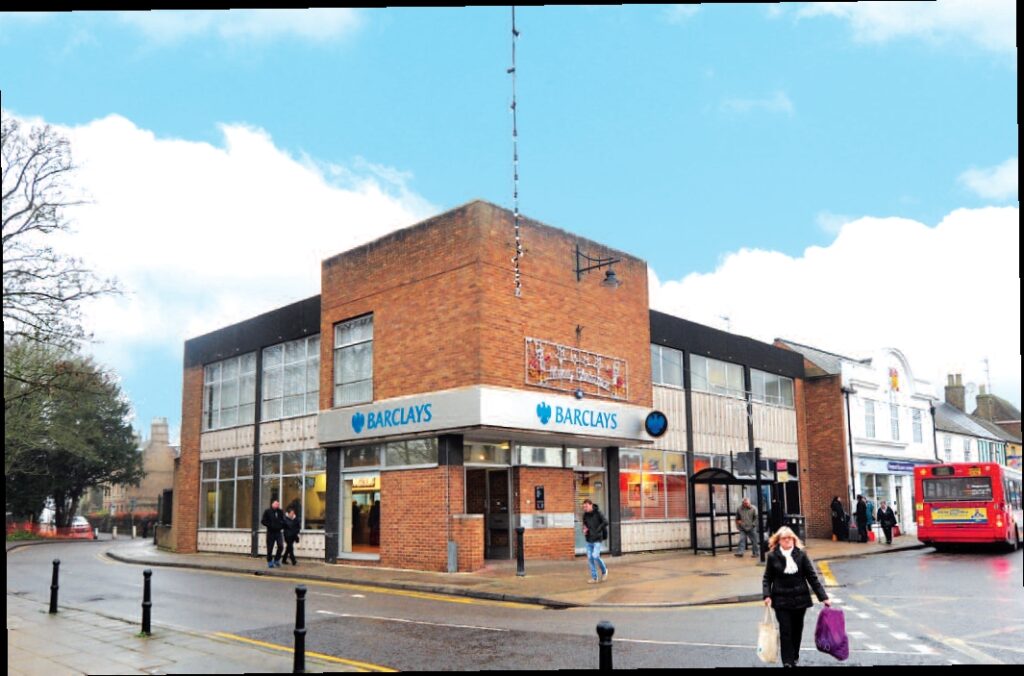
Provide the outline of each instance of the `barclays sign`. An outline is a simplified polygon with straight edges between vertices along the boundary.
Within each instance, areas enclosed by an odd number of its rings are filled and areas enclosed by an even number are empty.
[[[536,407],[537,417],[543,425],[547,425],[552,418],[554,412],[554,423],[560,425],[568,425],[586,428],[595,428],[609,430],[618,430],[618,414],[613,412],[605,412],[592,409],[569,406],[564,406],[556,404],[553,408],[545,402],[541,402]]]
[[[351,428],[356,435],[361,434],[364,428],[368,430],[383,430],[391,428],[400,428],[415,424],[429,423],[433,419],[432,404],[427,402],[426,404],[389,408],[383,410],[363,412],[357,411],[351,415]]]

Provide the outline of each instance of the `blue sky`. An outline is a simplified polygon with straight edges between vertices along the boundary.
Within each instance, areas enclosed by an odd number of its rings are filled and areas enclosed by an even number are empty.
[[[952,369],[1020,404],[1019,311],[1019,300],[1015,9],[1011,2],[583,7],[525,7],[517,10],[520,209],[526,215],[647,259],[652,271],[652,305],[766,340],[780,335],[838,351],[866,354],[883,345],[899,347],[934,386]],[[154,415],[180,421],[181,340],[318,292],[318,259],[475,198],[511,206],[510,13],[508,8],[258,12],[0,15],[3,113],[58,125],[69,134],[92,204],[78,215],[78,234],[67,245],[102,271],[123,279],[132,296],[93,309],[97,356],[120,371],[143,429]],[[835,320],[856,328],[841,331],[820,326],[827,295],[804,294],[820,286],[849,297]],[[976,282],[1007,289],[997,304],[977,306]],[[209,242],[204,253],[174,243],[180,237]],[[294,222],[284,236],[269,218]],[[844,278],[824,281],[840,265]],[[950,318],[951,306],[972,316]],[[254,265],[274,273],[253,276]]]

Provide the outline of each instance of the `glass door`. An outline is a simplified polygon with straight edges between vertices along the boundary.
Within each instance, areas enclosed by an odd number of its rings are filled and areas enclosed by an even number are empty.
[[[605,472],[585,471],[575,471],[574,475],[575,495],[574,503],[575,523],[575,553],[580,554],[586,554],[586,541],[582,528],[583,500],[590,499],[608,519],[607,500],[607,489],[605,477]]]

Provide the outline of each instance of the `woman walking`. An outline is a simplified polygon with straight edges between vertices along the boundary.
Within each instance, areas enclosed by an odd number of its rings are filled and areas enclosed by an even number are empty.
[[[784,667],[796,667],[799,661],[800,649],[805,613],[812,605],[808,584],[813,589],[819,600],[829,607],[831,603],[815,572],[813,562],[803,549],[803,544],[791,529],[783,526],[769,539],[769,548],[763,581],[763,593],[765,605],[774,609],[779,626],[781,654]]]

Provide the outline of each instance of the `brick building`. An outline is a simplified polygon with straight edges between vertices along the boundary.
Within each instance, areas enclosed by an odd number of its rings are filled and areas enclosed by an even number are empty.
[[[477,200],[322,262],[321,294],[186,342],[180,467],[174,497],[176,550],[263,553],[258,519],[273,497],[296,507],[304,520],[299,555],[400,568],[473,571],[490,558],[511,558],[516,526],[525,528],[524,551],[527,558],[571,558],[584,547],[577,516],[582,499],[590,497],[610,516],[612,552],[688,545],[698,526],[685,479],[704,464],[726,467],[730,452],[747,451],[760,439],[796,478],[800,359],[784,350],[649,311],[645,261],[529,219],[520,219],[521,257],[511,212]],[[645,419],[655,406],[667,408],[670,433],[658,442],[644,431]],[[594,261],[614,261],[614,276],[605,264],[593,273],[584,270]],[[516,269],[521,273],[521,294],[516,294]]]

